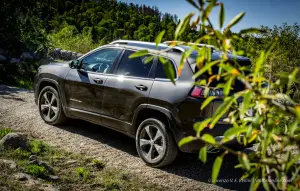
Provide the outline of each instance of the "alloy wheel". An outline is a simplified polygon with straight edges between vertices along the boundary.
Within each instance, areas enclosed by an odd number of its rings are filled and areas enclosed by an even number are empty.
[[[139,146],[144,159],[148,162],[151,163],[155,163],[159,161],[164,157],[166,150],[166,143],[165,138],[162,132],[157,126],[153,125],[146,125],[142,130],[139,137]]]
[[[46,91],[41,98],[40,110],[43,117],[45,121],[50,122],[54,121],[56,118],[58,114],[59,109],[58,104],[58,99],[55,94],[49,91]]]

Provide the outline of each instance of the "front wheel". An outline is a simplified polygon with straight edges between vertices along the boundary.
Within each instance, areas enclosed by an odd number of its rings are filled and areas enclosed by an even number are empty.
[[[171,133],[167,129],[165,124],[161,120],[150,118],[143,121],[139,126],[136,135],[136,145],[137,151],[139,155],[147,165],[154,167],[162,167],[171,164],[176,158],[178,153],[178,149]]]
[[[66,117],[64,113],[59,95],[57,91],[57,90],[50,86],[45,86],[41,91],[39,95],[38,102],[39,111],[40,115],[45,122],[52,125],[57,125],[62,123],[66,121]]]

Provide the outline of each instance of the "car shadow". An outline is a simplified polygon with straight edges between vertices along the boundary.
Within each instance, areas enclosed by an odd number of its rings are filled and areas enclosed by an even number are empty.
[[[97,141],[132,155],[133,156],[138,157],[135,147],[135,140],[123,134],[104,127],[103,127],[80,120],[70,120],[69,125],[57,126],[55,127],[68,131],[72,133],[81,135]],[[194,154],[180,153],[179,157],[178,157],[174,163],[168,166],[160,169],[178,176],[184,177],[198,181],[207,183],[211,184],[212,167],[216,156],[219,156],[216,154],[208,154],[207,163],[203,164],[198,158],[198,154]],[[243,171],[240,169],[235,169],[234,167],[238,162],[235,156],[227,155],[224,159],[216,185],[227,189],[236,190],[249,190],[250,183],[246,181],[240,181],[239,178],[243,175]]]
[[[17,88],[4,85],[0,85],[0,95],[4,97],[1,98],[5,99],[9,99],[19,101],[25,102],[25,100],[24,99],[19,97],[18,94],[22,92],[32,92],[32,91],[20,88]]]

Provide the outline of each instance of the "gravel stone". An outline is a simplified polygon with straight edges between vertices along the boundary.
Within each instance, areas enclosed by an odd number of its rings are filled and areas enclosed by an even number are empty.
[[[138,156],[135,147],[134,140],[124,135],[100,126],[78,120],[71,120],[69,124],[57,127],[49,125],[43,122],[38,112],[38,108],[34,102],[34,96],[33,92],[27,91],[21,91],[21,89],[0,85],[0,123],[4,126],[9,127],[16,131],[22,132],[33,135],[34,137],[48,142],[52,145],[75,153],[82,153],[105,162],[107,168],[115,168],[121,171],[125,171],[137,177],[146,183],[152,183],[158,185],[164,190],[190,190],[220,191],[227,190],[249,190],[249,184],[245,185],[236,183],[232,184],[226,183],[216,185],[212,185],[210,182],[212,165],[214,160],[213,156],[209,159],[207,164],[202,164],[199,160],[197,155],[182,155],[173,165],[160,169],[152,168],[147,166]],[[236,164],[232,164],[232,160],[226,161],[224,160],[219,178],[229,179],[230,178],[240,178],[243,174],[233,167]]]
[[[13,170],[17,168],[17,163],[16,165],[15,161],[11,160],[0,159],[0,163],[2,163],[6,165],[11,169]]]

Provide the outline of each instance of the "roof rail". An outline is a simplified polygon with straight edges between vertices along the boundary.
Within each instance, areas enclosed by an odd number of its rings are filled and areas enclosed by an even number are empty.
[[[111,44],[119,44],[130,45],[134,46],[143,45],[152,45],[156,47],[156,44],[153,42],[138,41],[132,40],[117,40],[110,43]],[[180,52],[184,52],[185,50],[183,48],[176,46],[171,48],[173,49],[171,50],[179,50]],[[162,46],[168,48],[169,46],[168,44],[164,43],[160,43],[159,46]]]
[[[156,43],[150,42],[141,41],[129,40],[117,40],[110,43],[111,44],[131,44],[129,43],[136,44],[146,44],[153,45]]]

